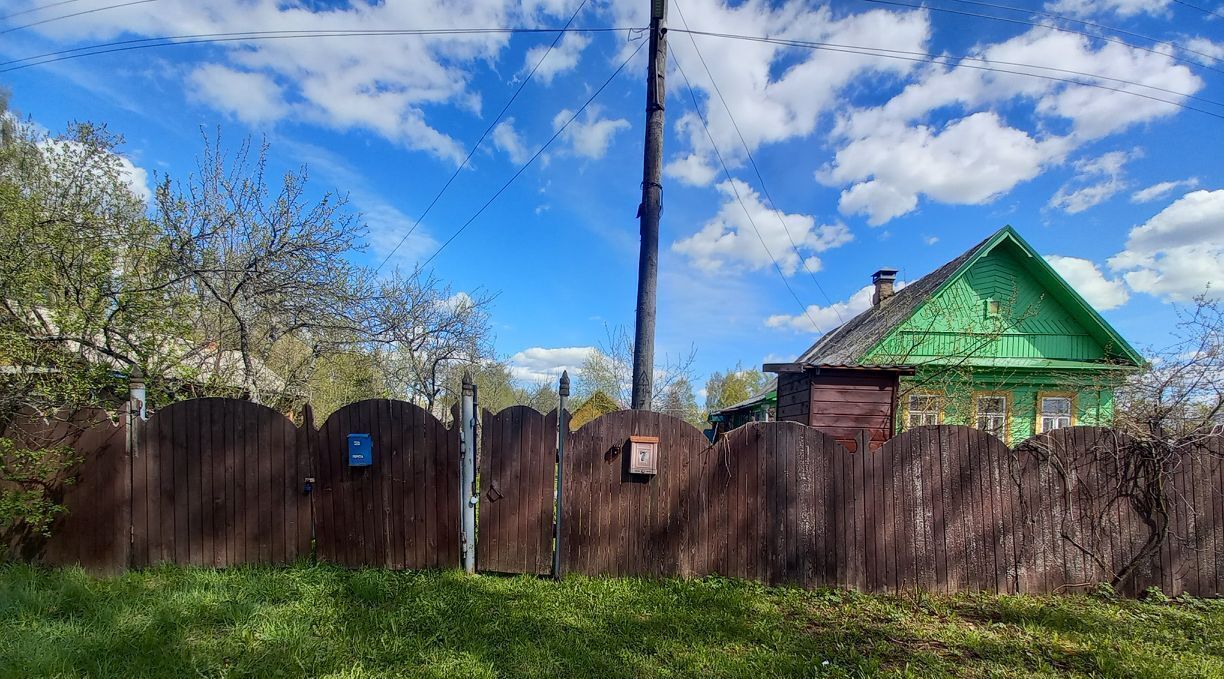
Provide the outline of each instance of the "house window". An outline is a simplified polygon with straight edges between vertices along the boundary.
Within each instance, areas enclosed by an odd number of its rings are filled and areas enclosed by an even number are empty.
[[[929,425],[938,425],[940,413],[940,400],[938,396],[929,394],[913,394],[908,397],[908,404],[907,428]]]
[[[1042,396],[1040,400],[1040,431],[1044,432],[1072,425],[1072,398],[1065,396]]]
[[[992,395],[977,396],[976,407],[976,428],[990,433],[1001,439],[1005,439],[1007,430],[1007,399],[1004,395]]]
[[[986,318],[999,317],[1001,308],[999,300],[987,299],[985,302],[985,314]]]

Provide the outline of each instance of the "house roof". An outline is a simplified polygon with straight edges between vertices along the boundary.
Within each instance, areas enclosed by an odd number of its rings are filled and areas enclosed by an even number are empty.
[[[885,302],[871,307],[826,334],[797,358],[795,363],[851,365],[861,364],[867,353],[885,339],[891,331],[908,319],[928,300],[969,269],[977,261],[1005,241],[1011,241],[1026,252],[1030,273],[1049,289],[1051,293],[1070,308],[1080,311],[1090,331],[1135,365],[1143,364],[1143,358],[1010,226],[1005,226],[936,270],[901,288]]]

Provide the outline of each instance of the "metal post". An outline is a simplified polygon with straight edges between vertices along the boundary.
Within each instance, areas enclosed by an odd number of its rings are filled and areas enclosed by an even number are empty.
[[[554,577],[559,579],[562,575],[561,564],[561,532],[563,501],[564,475],[564,453],[566,437],[568,432],[567,403],[570,390],[570,383],[567,371],[563,371],[560,381],[559,392],[557,443],[554,536],[553,555],[553,571]]]
[[[475,573],[476,542],[475,529],[475,511],[477,500],[475,489],[476,426],[475,417],[475,391],[470,374],[465,372],[462,382],[461,417],[461,448],[462,458],[460,483],[461,541],[464,569],[469,574]]]
[[[651,17],[649,41],[646,122],[642,192],[642,199],[639,209],[641,239],[638,278],[631,407],[636,410],[650,410],[652,395],[659,229],[661,210],[662,149],[664,130],[665,81],[666,67],[666,0],[651,0]]]

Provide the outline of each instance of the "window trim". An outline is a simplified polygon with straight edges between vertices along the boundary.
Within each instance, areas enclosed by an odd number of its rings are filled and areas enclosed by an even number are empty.
[[[1077,411],[1078,409],[1078,394],[1074,392],[1062,391],[1039,391],[1036,397],[1035,406],[1034,429],[1036,434],[1047,433],[1043,428],[1043,421],[1042,401],[1046,398],[1064,398],[1069,400],[1070,404],[1070,422],[1069,426],[1073,427],[1078,425]]]
[[[944,422],[944,394],[932,391],[912,391],[905,396],[902,406],[902,413],[904,426],[904,430],[908,430],[912,429],[916,426],[933,426],[931,425],[911,425],[910,420],[911,411],[910,404],[911,398],[917,396],[928,396],[936,399],[937,408],[936,412],[937,420],[936,425],[942,425]],[[919,411],[922,412],[930,412],[928,411]]]
[[[984,314],[984,318],[988,319],[993,318],[999,318],[1002,314],[1002,306],[999,300],[992,298],[985,298],[983,304]],[[994,310],[990,309],[993,304],[995,306]]]
[[[1011,392],[994,390],[992,391],[973,391],[973,408],[972,415],[974,428],[977,428],[978,408],[979,400],[984,397],[994,397],[1004,399],[1003,426],[1003,436],[1001,437],[1004,442],[1010,445],[1012,420],[1011,405],[1013,401]]]

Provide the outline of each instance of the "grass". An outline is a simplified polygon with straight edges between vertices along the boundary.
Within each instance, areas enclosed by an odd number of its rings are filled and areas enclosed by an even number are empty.
[[[572,578],[557,582],[529,577],[466,576],[456,572],[349,571],[331,567],[204,569],[165,567],[99,580],[76,570],[43,570],[25,566],[0,567],[0,676],[145,677],[163,676],[498,677],[690,677],[1031,676],[1224,677],[1224,600],[1118,601],[1090,596],[872,596],[839,590],[804,591],[715,578],[694,581]]]

